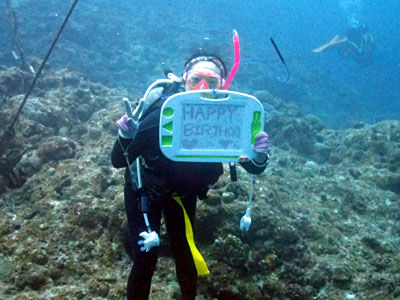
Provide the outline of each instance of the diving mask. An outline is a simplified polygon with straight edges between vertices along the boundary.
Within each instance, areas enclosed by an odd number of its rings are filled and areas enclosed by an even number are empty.
[[[219,89],[222,87],[223,81],[222,76],[216,73],[193,70],[189,70],[184,74],[184,78],[186,83],[189,88],[193,90],[204,89]]]

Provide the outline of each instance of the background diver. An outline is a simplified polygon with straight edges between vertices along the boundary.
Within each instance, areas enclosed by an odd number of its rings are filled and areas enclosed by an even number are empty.
[[[328,50],[336,49],[342,57],[349,57],[353,59],[357,64],[365,66],[371,65],[373,62],[373,55],[375,48],[375,40],[369,29],[366,25],[360,25],[358,21],[352,20],[351,24],[347,29],[345,37],[341,38],[337,35],[331,40],[327,43],[313,50],[314,53],[319,53]]]

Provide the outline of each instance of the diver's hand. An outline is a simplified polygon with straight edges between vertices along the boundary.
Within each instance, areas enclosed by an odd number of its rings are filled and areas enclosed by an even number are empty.
[[[269,137],[267,133],[263,131],[262,130],[255,138],[255,144],[254,142],[253,148],[256,154],[253,160],[256,164],[264,164],[267,162],[268,158],[269,146],[270,148],[269,141]]]
[[[159,246],[160,242],[158,235],[155,231],[153,231],[150,233],[149,233],[145,231],[141,233],[138,235],[144,239],[145,240],[142,240],[138,241],[138,244],[143,246],[139,249],[142,251],[150,252],[148,251],[150,251],[152,247]]]
[[[134,111],[132,111],[132,116],[133,120],[138,120],[141,113],[142,113],[144,105],[144,103],[143,99],[140,99],[139,102]]]
[[[122,138],[127,139],[131,139],[135,138],[138,128],[138,123],[126,115],[123,115],[117,122],[119,126],[119,134]]]

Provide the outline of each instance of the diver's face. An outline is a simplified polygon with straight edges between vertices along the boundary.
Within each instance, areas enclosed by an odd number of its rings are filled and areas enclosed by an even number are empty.
[[[209,61],[201,61],[192,66],[193,67],[184,74],[184,78],[186,83],[185,88],[186,91],[194,90],[207,89],[219,89],[223,86],[224,81],[221,75],[221,71],[219,69],[213,62]]]

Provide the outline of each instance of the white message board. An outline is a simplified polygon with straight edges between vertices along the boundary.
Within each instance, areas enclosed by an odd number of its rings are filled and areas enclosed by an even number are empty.
[[[164,155],[170,159],[176,161],[201,162],[224,162],[237,161],[243,155],[253,158],[254,154],[253,146],[256,135],[263,130],[264,118],[264,110],[262,104],[253,96],[237,92],[227,91],[201,90],[203,91],[190,91],[176,94],[167,99],[163,105],[161,110],[159,140],[161,149]]]

